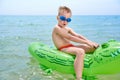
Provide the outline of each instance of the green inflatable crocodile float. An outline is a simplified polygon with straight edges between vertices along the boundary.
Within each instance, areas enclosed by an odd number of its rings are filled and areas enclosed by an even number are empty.
[[[96,75],[103,74],[111,74],[120,73],[120,42],[118,42],[114,40],[111,40],[107,42],[100,45],[100,47],[96,49],[94,53],[90,54],[88,52],[85,56],[84,61],[84,66],[83,75],[86,76]],[[75,56],[59,51],[56,49],[49,47],[46,45],[42,43],[38,42],[36,42],[32,43],[29,47],[29,51],[31,55],[32,53],[32,55],[40,64],[42,66],[48,70],[45,71],[51,72],[51,70],[55,70],[62,73],[71,74],[75,74],[74,68],[73,65],[75,57]]]

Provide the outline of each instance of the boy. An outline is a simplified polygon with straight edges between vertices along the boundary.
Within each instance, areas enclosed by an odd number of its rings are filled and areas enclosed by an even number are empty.
[[[84,54],[87,52],[93,52],[98,46],[98,44],[89,40],[83,36],[78,34],[74,32],[71,28],[67,27],[68,22],[72,21],[71,20],[71,18],[70,18],[72,14],[71,10],[67,7],[65,6],[61,6],[59,9],[57,18],[58,22],[58,23],[54,28],[52,33],[52,37],[54,44],[58,50],[69,53],[75,55],[76,55],[76,57],[74,63],[74,67],[76,75],[76,79],[78,80],[82,80],[82,73],[84,62],[83,63],[84,59]],[[75,45],[69,42],[71,41],[76,42],[81,44],[79,45]]]

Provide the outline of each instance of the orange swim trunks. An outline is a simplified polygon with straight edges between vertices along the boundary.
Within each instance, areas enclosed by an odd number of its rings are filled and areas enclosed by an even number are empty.
[[[61,51],[62,49],[70,47],[74,47],[74,45],[70,44],[63,46],[57,49]]]

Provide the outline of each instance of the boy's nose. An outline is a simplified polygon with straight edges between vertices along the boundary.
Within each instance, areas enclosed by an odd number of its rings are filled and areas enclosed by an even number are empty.
[[[64,23],[67,23],[67,21],[64,21]]]

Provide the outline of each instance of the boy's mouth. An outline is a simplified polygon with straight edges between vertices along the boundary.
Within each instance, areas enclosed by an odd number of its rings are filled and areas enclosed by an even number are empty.
[[[62,24],[65,26],[67,24]]]

